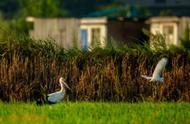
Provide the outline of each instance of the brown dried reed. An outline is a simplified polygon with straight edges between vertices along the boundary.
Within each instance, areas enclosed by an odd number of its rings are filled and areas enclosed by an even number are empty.
[[[3,101],[32,101],[39,97],[43,97],[48,93],[54,92],[59,89],[58,77],[62,76],[65,77],[67,83],[72,88],[72,92],[68,92],[67,99],[71,100],[90,101],[127,101],[131,102],[142,101],[190,101],[190,58],[189,54],[182,53],[168,54],[169,62],[164,73],[164,83],[153,82],[149,82],[141,77],[141,74],[151,75],[158,61],[164,54],[156,53],[132,52],[133,53],[124,52],[121,54],[109,54],[105,52],[100,52],[76,53],[76,56],[72,53],[64,54],[64,50],[59,52],[59,55],[56,52],[51,55],[46,51],[42,53],[42,50],[32,51],[31,52],[26,50],[23,53],[23,48],[19,47],[18,49],[17,47],[9,51],[5,48],[4,48],[0,58],[0,99]]]

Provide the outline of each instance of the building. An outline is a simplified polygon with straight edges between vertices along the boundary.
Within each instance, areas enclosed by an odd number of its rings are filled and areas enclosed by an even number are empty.
[[[107,17],[85,18],[38,18],[28,17],[27,20],[28,21],[33,23],[33,29],[28,32],[30,32],[30,36],[34,38],[35,39],[40,39],[44,40],[45,39],[50,38],[55,40],[57,44],[67,49],[69,48],[76,47],[84,49],[89,49],[97,46],[101,47],[105,47],[107,43],[108,43],[112,40],[113,40],[119,43],[123,44],[132,42],[136,40],[137,41],[143,40],[145,37],[142,32],[142,28],[147,28],[147,25],[145,23],[145,19],[128,18],[118,17]]]
[[[189,28],[190,30],[190,17],[184,17],[168,16],[164,17],[160,16],[158,17],[153,17],[151,18],[147,21],[150,25],[150,30],[152,34],[162,34],[165,38],[167,46],[168,45],[178,45],[180,44],[180,40],[185,32],[185,29]]]
[[[65,48],[69,48],[74,46],[78,46],[79,45],[77,41],[78,39],[79,24],[79,20],[75,18],[64,18],[66,19],[58,18],[39,18],[29,17],[28,16],[27,21],[33,23],[33,29],[29,31],[30,36],[34,39],[39,40],[43,40],[50,39],[55,40],[58,45],[63,47]]]

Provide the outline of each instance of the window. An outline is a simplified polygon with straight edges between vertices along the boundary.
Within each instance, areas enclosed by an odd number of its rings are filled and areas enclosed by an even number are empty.
[[[100,28],[92,28],[91,32],[92,31],[91,38],[92,42],[91,40],[91,46],[94,47],[98,46],[100,43]]]
[[[159,4],[160,3],[161,4],[166,3],[166,0],[154,0],[156,1],[154,2]]]
[[[163,33],[166,39],[166,43],[168,44],[172,44],[174,41],[174,26],[170,25],[164,25],[163,28]]]
[[[87,35],[88,37],[88,33],[87,29],[81,29],[80,32],[81,39],[82,47],[83,50],[87,50],[88,48],[88,40]]]

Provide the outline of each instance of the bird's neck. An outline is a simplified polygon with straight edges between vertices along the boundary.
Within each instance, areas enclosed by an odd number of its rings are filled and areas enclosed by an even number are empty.
[[[63,83],[60,82],[61,89],[60,92],[64,92],[65,91]]]

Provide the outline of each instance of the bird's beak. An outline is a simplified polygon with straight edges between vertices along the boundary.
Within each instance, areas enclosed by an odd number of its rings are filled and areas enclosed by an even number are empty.
[[[71,88],[67,85],[68,84],[64,82],[64,84],[68,89],[72,91]]]

